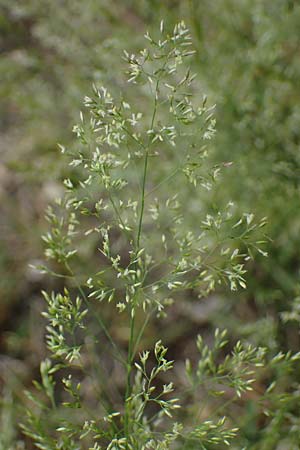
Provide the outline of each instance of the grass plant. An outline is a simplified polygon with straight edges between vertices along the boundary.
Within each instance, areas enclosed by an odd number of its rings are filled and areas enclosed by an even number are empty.
[[[125,90],[116,101],[105,87],[94,85],[92,95],[84,97],[85,112],[80,112],[80,122],[73,128],[79,142],[71,149],[59,146],[69,160],[72,175],[64,181],[65,195],[46,211],[50,229],[43,237],[48,264],[38,268],[60,279],[65,283],[61,292],[43,292],[46,303],[46,338],[49,355],[40,365],[41,379],[35,383],[36,391],[27,391],[32,405],[22,428],[40,450],[59,450],[143,450],[235,448],[244,440],[230,412],[233,404],[240,405],[255,388],[257,380],[265,379],[265,390],[260,394],[261,414],[269,415],[276,397],[270,399],[275,384],[269,382],[272,371],[290,370],[298,359],[298,354],[270,354],[266,348],[254,346],[247,342],[232,342],[224,330],[215,329],[213,342],[208,343],[201,334],[194,337],[199,359],[185,361],[184,379],[175,387],[171,373],[183,363],[168,356],[168,349],[159,336],[153,338],[152,348],[143,347],[145,333],[151,321],[163,321],[174,304],[188,297],[199,303],[225,282],[232,291],[246,288],[246,265],[257,251],[265,256],[263,228],[267,219],[256,220],[252,213],[237,215],[235,206],[230,200],[222,211],[215,205],[201,217],[201,197],[208,196],[222,180],[221,172],[229,163],[209,166],[209,146],[216,132],[213,106],[192,87],[195,77],[186,63],[193,55],[191,36],[183,21],[169,31],[162,21],[157,36],[145,35],[147,46],[137,54],[124,51],[124,58],[128,66],[127,81],[146,94],[147,105],[129,104]],[[92,274],[78,264],[86,241],[96,248],[99,263]],[[123,340],[113,334],[110,325],[111,320],[117,321]],[[118,374],[120,381],[111,386],[112,372]],[[187,202],[183,190],[189,190],[192,202]],[[190,230],[191,216],[197,225]]]

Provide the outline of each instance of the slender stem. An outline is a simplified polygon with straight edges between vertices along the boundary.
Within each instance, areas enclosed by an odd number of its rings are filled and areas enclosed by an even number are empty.
[[[149,154],[149,150],[151,143],[151,138],[149,135],[149,139],[145,154],[144,167],[143,173],[142,188],[141,203],[141,207],[139,223],[137,239],[137,249],[139,249],[140,243],[140,239],[141,235],[143,218],[144,214],[145,196],[146,179],[147,175],[148,162]],[[153,112],[151,120],[150,130],[154,129],[153,128],[156,115],[157,111],[158,98],[159,78],[158,78],[156,82],[155,95]]]
[[[177,173],[180,170],[181,166],[179,166],[169,175],[165,178],[159,183],[151,190],[147,193],[145,197],[147,198],[149,196],[157,190],[164,184],[172,179]]]
[[[131,367],[133,355],[134,333],[135,323],[134,317],[132,317],[131,320],[130,334],[128,351],[127,368],[127,378],[126,399],[130,394],[131,387],[130,382]]]
[[[186,161],[187,156],[187,152],[186,151],[183,157],[180,161],[180,164],[165,178],[155,186],[150,191],[149,190],[145,196],[145,198],[146,198],[151,195],[157,190],[164,184],[169,181],[183,168]]]
[[[127,371],[127,379],[125,397],[125,414],[124,423],[125,435],[129,437],[129,413],[128,400],[131,394],[132,387],[131,384],[131,376],[133,359],[134,359],[136,345],[135,340],[135,311],[136,297],[138,294],[135,295],[130,306],[130,334],[128,346]],[[140,249],[140,241],[141,237],[145,204],[145,195],[148,165],[149,151],[151,144],[151,138],[149,135],[148,145],[144,148],[145,155],[142,181],[141,204],[136,242],[136,254]],[[150,130],[154,129],[153,128],[157,111],[158,97],[159,77],[156,82],[154,105],[152,117],[151,119]],[[140,334],[138,339],[142,338]],[[135,263],[136,268],[137,270],[137,263]]]
[[[129,132],[127,128],[125,126],[121,125],[121,127],[126,134],[128,134],[129,137],[133,140],[144,150],[145,150],[145,147],[142,142],[137,139],[133,134]]]
[[[124,365],[126,365],[126,362],[121,354],[119,349],[116,344],[113,340],[104,323],[95,310],[93,310],[95,318],[103,331],[108,340],[118,355],[118,356],[115,357]],[[85,294],[77,279],[68,262],[65,262],[65,266],[74,280],[79,291],[86,305],[90,308],[92,307]]]
[[[134,307],[133,305],[130,311],[131,316],[130,321],[130,335],[128,347],[127,370],[126,392],[125,393],[125,421],[124,423],[125,433],[127,437],[129,434],[129,415],[128,400],[131,394],[131,377],[132,365],[133,351],[132,351],[134,343],[134,336],[135,320]]]
[[[139,222],[137,238],[137,249],[139,249],[140,244],[140,240],[142,228],[142,224],[144,212],[145,198],[145,191],[146,179],[148,163],[149,149],[146,150],[144,165],[143,177],[142,188],[141,204],[141,208]]]
[[[141,339],[144,333],[146,327],[149,322],[151,316],[154,311],[153,309],[148,315],[147,315],[139,332],[136,340],[133,352],[133,357],[134,357],[136,353]]]
[[[111,193],[112,192],[108,191],[109,199],[117,217],[123,228],[123,232],[125,233],[128,238],[129,242],[130,243],[132,239],[130,233],[126,228],[126,226],[115,203]]]

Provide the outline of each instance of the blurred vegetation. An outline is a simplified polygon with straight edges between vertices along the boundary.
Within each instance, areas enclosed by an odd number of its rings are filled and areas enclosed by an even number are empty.
[[[248,265],[247,290],[233,294],[229,290],[221,289],[206,300],[199,302],[187,297],[185,305],[176,307],[166,322],[172,325],[172,335],[162,336],[175,355],[180,352],[191,357],[189,348],[194,337],[200,330],[209,340],[214,326],[227,327],[233,341],[245,336],[250,342],[268,347],[271,352],[299,350],[299,270],[300,218],[298,211],[300,164],[299,143],[300,95],[299,82],[300,62],[299,43],[300,5],[294,0],[202,0],[160,1],[156,0],[84,0],[53,1],[49,0],[0,0],[1,92],[0,195],[1,200],[0,301],[0,368],[2,403],[0,450],[30,448],[30,442],[25,443],[17,425],[22,415],[23,386],[31,387],[31,379],[38,374],[39,361],[44,356],[41,288],[61,288],[61,283],[38,274],[30,265],[38,263],[44,255],[40,237],[45,229],[44,212],[47,204],[61,194],[61,182],[69,172],[57,148],[58,141],[67,147],[75,145],[71,126],[77,122],[84,95],[90,95],[92,82],[108,85],[116,94],[124,84],[120,59],[124,47],[130,51],[139,48],[143,33],[149,28],[157,27],[161,18],[171,25],[183,18],[190,27],[197,52],[193,69],[200,77],[199,89],[208,94],[210,104],[216,103],[217,133],[211,158],[215,163],[224,164],[221,188],[213,191],[213,202],[224,207],[232,199],[240,212],[254,212],[259,219],[267,215],[270,240],[265,249],[269,258],[257,255]],[[296,405],[299,380],[295,372],[277,372],[271,378],[279,383],[273,417],[265,418],[254,394],[243,403],[233,419],[242,429],[241,447],[270,450],[298,448],[300,429]],[[91,246],[84,249],[87,272],[97,261],[95,248]],[[267,376],[256,385],[257,395],[264,391],[270,380]],[[201,198],[201,214],[211,209],[211,199]],[[191,223],[195,223],[199,206],[192,201]],[[142,110],[147,91],[139,90]],[[128,96],[136,96],[136,91],[128,87]],[[115,330],[121,339],[123,330]],[[159,323],[150,330],[155,334]],[[185,195],[190,201],[190,191]]]

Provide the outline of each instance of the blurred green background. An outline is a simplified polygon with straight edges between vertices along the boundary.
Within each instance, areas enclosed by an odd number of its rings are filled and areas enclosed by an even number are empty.
[[[271,349],[299,351],[298,320],[285,324],[281,318],[281,312],[294,311],[296,319],[300,261],[300,188],[300,3],[292,0],[109,0],[0,0],[1,75],[0,94],[0,242],[0,387],[2,395],[0,425],[0,450],[24,448],[17,424],[22,413],[19,406],[23,399],[23,386],[30,386],[32,378],[37,375],[39,363],[45,352],[43,341],[44,324],[40,316],[42,305],[40,290],[60,286],[57,282],[39,274],[29,266],[42,260],[43,250],[40,237],[45,229],[44,210],[62,192],[61,182],[69,170],[57,147],[58,141],[67,147],[75,142],[72,127],[77,120],[84,95],[90,94],[92,82],[103,83],[117,93],[124,84],[124,66],[120,57],[124,48],[133,51],[141,46],[144,31],[158,27],[162,18],[171,25],[183,18],[190,28],[197,52],[192,66],[210,103],[217,103],[217,134],[210,159],[217,163],[232,162],[230,169],[223,172],[222,187],[214,193],[214,201],[224,206],[232,199],[241,212],[254,212],[259,219],[267,215],[270,240],[266,247],[268,258],[257,256],[248,268],[248,290],[234,294],[225,289],[219,291],[207,302],[199,306],[188,304],[184,311],[186,321],[180,329],[172,328],[172,335],[165,337],[173,349],[187,346],[200,327],[207,331],[216,326],[229,328],[231,335],[237,338],[243,337]],[[288,439],[290,429],[282,422],[282,435],[265,443],[256,418],[249,405],[248,418],[244,420],[247,442],[261,449],[298,448],[289,446]],[[94,255],[86,249],[92,265]],[[128,96],[138,95],[134,90],[128,90]],[[299,383],[296,374],[292,383]]]

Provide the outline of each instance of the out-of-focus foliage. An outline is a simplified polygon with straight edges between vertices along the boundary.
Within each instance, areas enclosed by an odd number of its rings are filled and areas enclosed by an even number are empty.
[[[43,332],[36,324],[40,321],[39,291],[51,283],[27,266],[41,257],[42,251],[39,237],[44,226],[43,212],[47,203],[61,194],[59,180],[68,176],[68,169],[62,164],[56,142],[62,142],[66,147],[73,142],[72,124],[77,121],[83,95],[90,92],[92,82],[102,82],[118,93],[122,85],[122,69],[118,57],[124,48],[136,49],[145,29],[158,24],[162,17],[171,24],[184,17],[192,31],[194,44],[198,52],[193,70],[198,73],[211,103],[217,102],[217,134],[214,143],[214,156],[216,163],[224,163],[222,189],[214,193],[216,204],[233,200],[239,212],[254,212],[259,217],[268,216],[268,233],[272,239],[264,249],[269,253],[269,258],[257,257],[249,263],[248,290],[234,294],[224,291],[200,304],[191,303],[186,298],[186,306],[178,309],[166,322],[177,323],[165,338],[177,349],[187,353],[192,336],[202,326],[209,339],[209,324],[213,323],[223,328],[225,321],[234,339],[244,336],[251,342],[268,347],[275,353],[280,350],[298,349],[299,343],[297,320],[284,320],[297,317],[297,287],[299,279],[299,218],[298,209],[299,187],[299,78],[300,64],[299,41],[300,5],[294,0],[227,0],[137,1],[74,0],[66,1],[36,0],[0,0],[1,55],[0,66],[2,77],[0,88],[1,99],[0,190],[1,206],[0,295],[1,353],[11,356],[0,357],[6,369],[0,372],[5,381],[2,428],[7,434],[2,444],[6,450],[18,436],[16,428],[4,425],[17,416],[17,409],[12,407],[17,384],[8,374],[17,373],[17,379],[30,379],[24,369],[15,368],[20,358],[29,372],[35,369],[44,350],[41,344]],[[294,405],[297,400],[297,377],[270,370],[270,375],[256,385],[258,393],[264,390],[271,378],[280,380],[277,390],[277,400],[272,402],[274,417],[270,420],[261,415],[255,396],[249,396],[248,406],[235,413],[244,431],[244,446],[254,449],[297,448],[299,437],[298,417]],[[201,199],[201,206],[193,200],[188,189],[186,195],[193,210],[197,207],[206,209],[206,198]],[[87,268],[94,265],[93,248],[86,247]],[[147,93],[141,90],[139,95],[142,110]],[[190,218],[196,224],[196,214]],[[128,88],[129,97],[135,93]],[[191,319],[194,325],[189,333]]]
[[[120,4],[117,11],[112,11],[109,2],[87,1],[52,2],[47,0],[26,2],[1,0],[1,56],[0,67],[2,78],[0,89],[1,101],[1,164],[0,168],[1,222],[1,240],[3,244],[0,256],[0,262],[3,275],[0,282],[1,312],[0,323],[8,319],[9,312],[16,302],[28,305],[27,298],[35,288],[36,274],[28,269],[28,264],[41,256],[40,233],[45,206],[62,192],[57,182],[64,174],[59,162],[58,142],[68,143],[73,141],[72,125],[77,119],[84,92],[90,92],[92,83],[103,78],[108,79],[117,90],[121,73],[110,54],[121,54],[127,30],[144,26],[140,19]],[[123,15],[123,26],[119,27],[118,14]]]
[[[191,1],[190,16],[198,42],[198,55],[202,76],[216,101],[218,130],[215,155],[217,161],[223,160],[232,162],[229,172],[224,172],[225,181],[224,188],[216,197],[232,198],[239,206],[268,217],[268,233],[271,239],[266,249],[269,257],[258,259],[251,266],[247,292],[239,294],[230,300],[226,297],[217,323],[223,323],[225,313],[232,330],[260,343],[268,343],[270,348],[299,349],[299,337],[295,321],[283,323],[279,312],[292,310],[288,317],[294,317],[297,303],[293,303],[299,280],[299,235],[300,217],[298,213],[300,136],[299,131],[300,110],[299,80],[300,62],[298,29],[300,21],[300,4],[292,1],[229,1]],[[293,405],[282,410],[277,403],[278,412],[264,433],[253,427],[254,404],[248,411],[250,419],[245,429],[250,441],[257,448],[289,448],[293,445],[286,436],[292,429],[296,434],[294,443],[298,440],[297,415],[293,417]],[[296,390],[298,381],[297,376],[294,380]],[[290,428],[285,428],[289,421],[291,417]]]
[[[269,259],[255,264],[252,294],[261,309],[269,305],[278,309],[286,308],[299,273],[299,234],[300,221],[297,213],[299,192],[300,160],[299,146],[300,94],[299,87],[300,61],[298,28],[300,20],[300,6],[298,2],[277,0],[264,2],[227,0],[212,2],[206,1],[194,2],[191,11],[196,34],[199,38],[199,58],[203,76],[216,96],[219,128],[216,157],[232,161],[233,165],[226,183],[225,197],[230,196],[237,200],[239,204],[268,217],[270,237],[274,240],[269,245]]]

